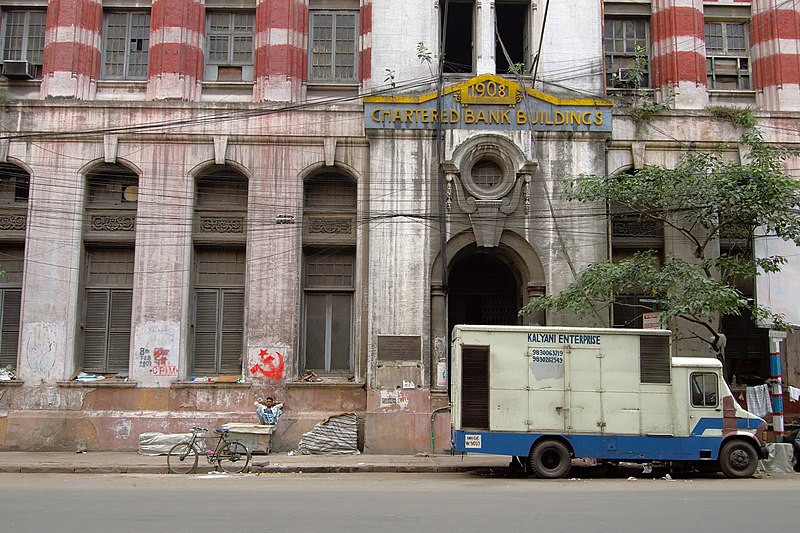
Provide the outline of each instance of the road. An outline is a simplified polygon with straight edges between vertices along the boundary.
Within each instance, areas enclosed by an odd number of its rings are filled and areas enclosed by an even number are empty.
[[[762,479],[729,480],[721,478],[667,480],[659,479],[604,479],[540,480],[482,476],[475,474],[269,474],[240,476],[206,475],[191,476],[155,475],[0,474],[0,532],[72,533],[92,531],[135,532],[221,531],[242,532],[346,532],[350,533],[469,532],[510,533],[537,531],[550,532],[664,532],[795,531],[798,522],[796,508],[800,487],[800,476],[787,475]]]

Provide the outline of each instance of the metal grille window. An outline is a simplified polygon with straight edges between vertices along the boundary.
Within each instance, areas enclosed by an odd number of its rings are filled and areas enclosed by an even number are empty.
[[[129,361],[132,306],[132,294],[134,259],[134,250],[130,248],[96,248],[87,250],[85,303],[83,327],[83,358],[81,369],[86,372],[127,374]]]
[[[247,210],[248,186],[247,179],[228,170],[224,170],[205,175],[197,180],[197,198],[196,209],[231,210]]]
[[[24,261],[24,246],[0,246],[0,267],[5,272],[0,278],[0,367],[16,368],[21,314],[21,297],[22,277]]]
[[[305,356],[305,369],[329,373],[353,373],[353,301],[355,254],[352,250],[307,250],[305,260],[304,352]]]
[[[207,17],[207,61],[212,64],[227,65],[238,65],[253,64],[254,13],[243,12],[208,12]]]
[[[314,210],[339,211],[352,211],[356,209],[356,189],[349,180],[342,176],[334,174],[315,177],[310,186],[305,189],[305,208]]]
[[[15,165],[4,163],[0,163],[0,205],[20,207],[27,207],[29,192],[30,179],[28,173]]]
[[[100,208],[121,207],[127,209],[136,209],[138,198],[138,178],[135,174],[117,167],[112,167],[104,171],[100,171],[88,176],[87,182],[88,196],[88,208]]]
[[[104,77],[108,79],[120,79],[135,80],[147,78],[149,43],[150,35],[150,14],[143,12],[110,12],[105,14],[104,33]]]
[[[244,332],[244,315],[245,249],[197,248],[195,252],[195,292],[193,328],[193,357],[192,372],[196,374],[241,374]]]
[[[632,82],[630,75],[636,64],[636,51],[637,47],[643,48],[649,57],[648,21],[642,19],[606,19],[604,23],[604,36],[606,83],[608,88],[630,88]],[[649,87],[649,69],[646,67],[638,86],[642,87]]]
[[[45,24],[46,12],[42,10],[8,10],[3,15],[4,20],[3,29],[3,62],[16,61],[27,62],[30,70],[25,71],[31,75],[26,77],[41,78],[45,32]]]
[[[310,81],[329,82],[352,82],[357,81],[357,19],[357,12],[351,11],[312,11],[310,15],[310,51],[309,55],[310,67]]]
[[[482,161],[473,166],[471,173],[472,180],[478,187],[486,191],[490,191],[501,183],[503,178],[503,171],[498,164],[492,161]]]
[[[741,23],[706,22],[705,27],[705,37],[708,89],[727,90],[747,90],[751,89],[750,78],[747,33],[747,24]]]

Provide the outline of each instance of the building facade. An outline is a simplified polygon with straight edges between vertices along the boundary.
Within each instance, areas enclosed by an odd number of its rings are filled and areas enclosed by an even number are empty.
[[[12,369],[17,379],[0,382],[0,449],[30,449],[136,449],[141,432],[182,432],[192,425],[256,420],[253,402],[268,395],[285,402],[286,410],[273,436],[273,450],[289,450],[318,422],[335,413],[359,414],[361,445],[366,453],[411,453],[449,448],[448,384],[449,332],[456,323],[642,326],[642,316],[611,309],[588,318],[544,312],[521,318],[516,312],[532,298],[562,290],[586,264],[651,247],[667,256],[686,257],[691,250],[667,229],[607,216],[606,206],[569,203],[560,188],[562,178],[584,174],[610,175],[652,164],[673,165],[686,150],[732,143],[731,158],[741,131],[710,113],[708,105],[752,107],[768,141],[797,148],[800,119],[800,2],[771,0],[720,2],[693,0],[534,2],[527,0],[25,0],[2,0],[3,105],[0,141],[0,307],[0,366]],[[768,331],[723,316],[723,330],[729,333],[729,373],[769,378]],[[642,54],[648,61],[638,88],[670,107],[641,124],[614,103]],[[800,378],[795,339],[790,334],[784,359],[784,380],[796,386]],[[681,353],[708,354],[686,342]]]

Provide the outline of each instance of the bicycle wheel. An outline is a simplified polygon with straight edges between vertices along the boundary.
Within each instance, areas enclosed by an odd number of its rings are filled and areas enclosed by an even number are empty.
[[[168,469],[170,473],[181,474],[189,474],[196,470],[198,459],[198,450],[188,442],[175,444],[170,450],[167,457]]]
[[[251,458],[251,454],[245,445],[237,441],[231,441],[224,445],[217,456],[217,463],[220,469],[227,473],[241,473],[247,470]]]

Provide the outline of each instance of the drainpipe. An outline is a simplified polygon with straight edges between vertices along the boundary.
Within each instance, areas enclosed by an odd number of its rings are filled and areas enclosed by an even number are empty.
[[[431,414],[430,422],[431,442],[431,454],[435,453],[435,440],[434,423],[436,415],[440,412],[446,411],[450,411],[451,405],[447,405],[433,410]]]

